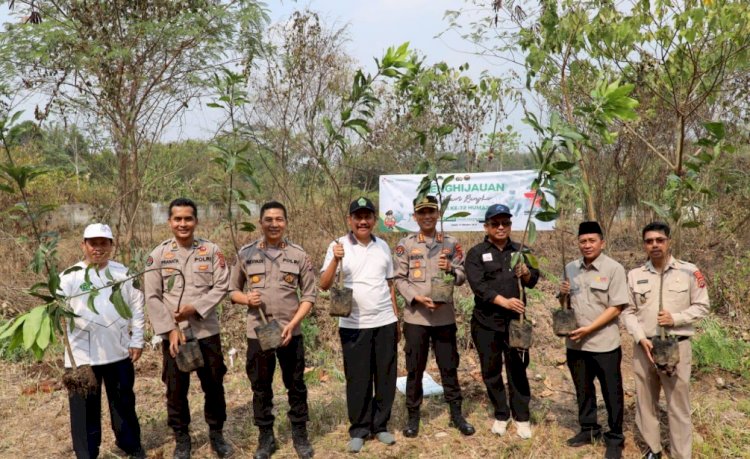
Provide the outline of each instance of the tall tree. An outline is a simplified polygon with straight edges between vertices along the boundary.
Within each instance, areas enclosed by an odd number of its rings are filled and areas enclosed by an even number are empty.
[[[142,194],[142,179],[152,156],[151,147],[167,126],[178,118],[195,98],[203,95],[209,79],[218,65],[226,65],[228,61],[244,67],[251,62],[267,17],[259,2],[252,0],[117,0],[86,2],[75,0],[15,0],[8,2],[25,18],[19,23],[6,25],[6,31],[0,37],[0,56],[6,73],[15,75],[21,90],[45,95],[47,99],[42,108],[38,107],[35,114],[40,121],[52,112],[73,109],[88,113],[105,125],[118,162],[117,195],[119,199],[117,222],[121,246],[128,247],[134,236],[133,229]]]

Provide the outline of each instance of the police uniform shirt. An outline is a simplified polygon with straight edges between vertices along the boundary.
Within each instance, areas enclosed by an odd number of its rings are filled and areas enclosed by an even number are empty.
[[[69,339],[76,365],[102,365],[122,360],[129,357],[128,348],[142,348],[144,340],[143,336],[145,323],[143,309],[144,297],[140,290],[134,288],[132,280],[125,281],[120,288],[123,298],[133,315],[132,320],[125,319],[118,313],[110,299],[112,288],[106,286],[112,282],[127,279],[129,270],[120,263],[109,261],[105,269],[90,269],[87,281],[86,270],[87,266],[84,261],[73,265],[82,269],[62,275],[60,279],[60,292],[68,298],[67,303],[70,308],[77,316],[73,320],[73,328],[69,333]],[[85,293],[99,287],[98,294],[93,300],[96,312],[91,311],[88,306],[89,294]],[[65,367],[71,367],[69,354],[64,352]]]
[[[190,248],[181,248],[175,239],[171,238],[158,245],[151,253],[147,260],[146,267],[151,270],[144,275],[144,285],[147,309],[155,334],[165,334],[176,328],[172,312],[176,312],[182,291],[181,305],[191,304],[197,312],[179,325],[181,328],[190,327],[195,337],[201,339],[218,334],[220,330],[216,305],[220,303],[228,292],[229,272],[224,256],[216,244],[201,238],[196,238]],[[169,289],[169,280],[175,274],[174,285]],[[184,276],[184,282],[177,270],[181,270]]]
[[[232,271],[230,282],[230,291],[257,291],[261,297],[263,311],[268,322],[275,318],[282,328],[289,324],[299,308],[299,303],[307,301],[315,304],[317,292],[315,282],[315,276],[310,259],[301,247],[283,240],[278,247],[268,246],[264,240],[256,240],[240,249],[238,258]],[[258,339],[254,328],[263,324],[258,308],[249,306],[247,317],[247,338]],[[292,331],[294,336],[302,334],[299,326]]]
[[[504,247],[500,249],[485,236],[484,241],[471,248],[467,254],[465,264],[465,270],[467,279],[475,296],[475,305],[473,315],[473,319],[487,329],[499,331],[505,331],[509,320],[520,317],[521,315],[493,303],[495,297],[499,295],[505,298],[519,298],[520,294],[518,280],[510,263],[512,253],[520,250],[520,244],[515,243],[509,239]],[[533,288],[539,280],[539,270],[529,266],[530,278],[528,282],[522,282],[526,288]]]
[[[365,329],[381,327],[398,321],[394,311],[388,281],[394,277],[394,271],[393,260],[389,246],[383,239],[371,235],[371,240],[366,244],[361,244],[351,232],[337,239],[343,246],[345,255],[339,262],[337,270],[342,270],[343,276],[343,285],[353,289],[352,311],[350,317],[339,317],[339,327],[353,329]],[[328,246],[321,273],[325,271],[334,258],[333,251],[335,241]]]
[[[437,267],[441,254],[446,255],[451,262],[452,273],[455,278],[454,285],[462,285],[465,280],[465,276],[463,264],[463,252],[460,245],[456,239],[448,235],[437,233],[435,239],[426,237],[421,233],[416,233],[401,239],[395,250],[396,264],[395,287],[404,298],[406,303],[404,311],[404,322],[412,324],[431,326],[440,326],[455,323],[455,313],[452,298],[449,303],[444,304],[433,310],[412,303],[415,295],[430,297],[432,276],[440,277],[445,272]]]
[[[608,307],[621,306],[626,306],[630,303],[625,272],[623,267],[618,262],[601,253],[587,268],[582,258],[571,262],[565,267],[570,284],[570,294],[571,306],[575,313],[576,320],[579,327],[587,326],[596,320]],[[614,350],[620,346],[619,320],[614,319],[598,330],[576,342],[566,337],[566,345],[569,349],[592,352],[606,352]]]
[[[665,328],[668,333],[681,336],[691,336],[695,332],[693,324],[707,315],[709,311],[709,299],[705,279],[699,269],[693,264],[670,257],[664,271],[662,290],[663,309],[671,313],[675,326]],[[643,339],[659,335],[657,320],[659,306],[660,274],[649,260],[646,264],[629,272],[627,277],[632,307],[622,316],[626,327],[637,343]]]

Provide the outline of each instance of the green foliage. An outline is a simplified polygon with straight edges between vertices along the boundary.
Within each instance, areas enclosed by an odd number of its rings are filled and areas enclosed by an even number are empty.
[[[714,318],[707,318],[702,321],[699,327],[702,331],[692,340],[695,368],[703,372],[713,371],[717,368],[737,374],[745,378],[750,377],[750,344],[731,336],[728,330],[724,327]]]

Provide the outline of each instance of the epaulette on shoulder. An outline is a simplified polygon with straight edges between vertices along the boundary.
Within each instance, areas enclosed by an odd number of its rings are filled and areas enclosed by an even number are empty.
[[[257,239],[253,241],[247,244],[246,244],[239,249],[239,252],[241,252],[245,250],[253,247],[259,243],[260,239]]]
[[[172,237],[161,242],[159,245],[160,246],[168,245],[172,240]]]
[[[304,249],[299,245],[295,243],[288,241],[287,240],[287,245],[290,247],[294,248],[303,252],[304,252]]]

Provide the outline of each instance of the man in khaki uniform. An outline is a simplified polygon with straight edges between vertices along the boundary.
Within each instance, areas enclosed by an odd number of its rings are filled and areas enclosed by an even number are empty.
[[[259,444],[254,458],[267,459],[276,451],[276,443],[273,431],[274,418],[272,385],[277,357],[281,368],[283,382],[287,390],[290,408],[288,417],[292,425],[292,439],[299,458],[312,458],[314,453],[308,439],[306,425],[308,419],[307,390],[303,378],[305,366],[304,344],[300,324],[311,309],[316,299],[315,275],[309,258],[301,247],[287,242],[283,238],[287,223],[286,210],[281,203],[273,201],[264,204],[260,210],[260,221],[263,238],[244,246],[240,251],[231,276],[230,289],[232,302],[247,305],[247,348],[246,369],[253,391],[253,409],[254,421],[260,431]],[[263,324],[258,308],[262,308],[268,321],[275,319],[282,328],[282,346],[274,350],[262,351],[254,328]]]
[[[192,334],[198,341],[205,364],[196,371],[205,395],[204,411],[205,419],[209,427],[209,438],[212,449],[221,457],[230,457],[234,450],[223,438],[222,431],[226,416],[226,410],[223,381],[226,371],[221,346],[219,323],[216,307],[228,292],[229,272],[224,256],[218,246],[206,240],[193,236],[198,222],[196,204],[187,198],[178,198],[170,203],[168,221],[174,237],[159,244],[151,253],[146,262],[148,271],[145,275],[145,298],[148,314],[156,335],[161,335],[166,339],[162,342],[163,364],[162,378],[167,386],[168,425],[174,430],[176,441],[175,458],[190,458],[191,442],[189,433],[190,411],[187,398],[191,374],[179,371],[175,358],[179,350],[181,329],[188,335]],[[178,269],[184,274],[184,280],[177,274],[172,288],[168,289],[169,278],[176,274]]]
[[[709,298],[704,277],[695,265],[674,258],[670,253],[670,228],[666,223],[653,222],[643,227],[642,236],[645,250],[649,259],[643,266],[632,270],[628,273],[628,284],[632,297],[632,306],[623,313],[623,320],[629,332],[634,338],[633,366],[636,386],[636,423],[649,449],[645,458],[660,458],[662,449],[658,413],[659,390],[664,389],[668,410],[671,458],[686,459],[691,458],[692,444],[692,428],[689,392],[692,352],[689,337],[696,333],[693,324],[707,315],[709,310]],[[653,347],[651,339],[660,334],[659,327],[664,327],[669,334],[677,336],[680,358],[674,373],[669,375],[655,367],[651,352]],[[660,293],[663,310],[659,313]]]
[[[591,443],[601,436],[601,427],[597,421],[596,390],[593,379],[599,380],[608,416],[609,431],[604,434],[606,446],[605,459],[617,459],[621,458],[624,439],[622,427],[624,406],[621,367],[622,352],[620,345],[620,335],[617,316],[630,303],[624,268],[618,263],[602,253],[605,245],[602,229],[597,222],[584,222],[579,225],[578,243],[582,258],[569,262],[565,268],[569,280],[562,283],[560,293],[569,294],[578,326],[566,339],[568,365],[576,391],[581,432],[567,440],[568,446],[577,447]]]
[[[455,311],[452,299],[446,303],[435,303],[431,297],[431,277],[441,277],[445,273],[452,274],[454,285],[462,285],[466,278],[463,266],[463,252],[456,238],[436,232],[436,225],[439,218],[438,203],[434,196],[427,196],[419,202],[414,202],[414,217],[420,229],[418,233],[407,236],[400,241],[395,250],[397,263],[394,286],[405,300],[404,319],[404,330],[407,373],[406,395],[409,418],[403,433],[406,437],[416,437],[419,431],[420,407],[423,397],[422,378],[425,370],[431,341],[443,383],[445,401],[450,405],[451,425],[465,435],[474,435],[475,429],[466,421],[461,412],[462,397],[457,374],[459,360],[456,341]]]

